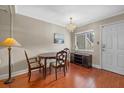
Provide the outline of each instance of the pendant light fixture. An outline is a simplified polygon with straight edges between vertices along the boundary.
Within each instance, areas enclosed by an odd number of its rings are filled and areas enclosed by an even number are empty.
[[[72,22],[72,17],[70,17],[70,22],[71,23],[67,24],[66,29],[71,32],[73,32],[77,27],[77,25]]]

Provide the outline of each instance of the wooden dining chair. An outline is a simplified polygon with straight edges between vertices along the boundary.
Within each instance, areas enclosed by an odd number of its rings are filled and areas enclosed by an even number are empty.
[[[70,50],[68,48],[64,48],[64,51],[68,52],[67,53],[67,61],[66,64],[67,62],[66,67],[66,71],[69,67],[70,59]]]
[[[28,81],[30,81],[31,77],[31,71],[37,69],[39,69],[39,72],[41,72],[41,67],[43,70],[43,78],[44,76],[44,72],[45,68],[44,70],[44,65],[40,63],[38,59],[36,58],[38,57],[28,58],[27,52],[25,51],[24,50],[26,58],[28,66],[28,74],[29,78]]]
[[[57,69],[59,68],[63,68],[64,76],[66,75],[66,66],[67,56],[67,52],[65,51],[61,51],[57,53],[56,56],[56,62],[54,62],[50,63],[50,72],[51,74],[51,69],[52,67],[55,68],[55,75],[57,81]]]

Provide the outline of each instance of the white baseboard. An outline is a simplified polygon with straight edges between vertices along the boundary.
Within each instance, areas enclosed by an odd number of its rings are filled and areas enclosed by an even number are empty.
[[[12,77],[23,74],[28,72],[28,69],[24,69],[24,70],[17,71],[12,73]],[[0,75],[0,80],[8,78],[8,74],[2,74],[4,75]]]
[[[101,69],[101,66],[99,65],[93,64],[92,66],[95,68]]]
[[[28,69],[24,69],[24,70],[17,71],[12,73],[12,77],[17,76],[23,74],[28,73]],[[4,75],[0,75],[0,80],[8,78],[8,74],[2,74]],[[92,66],[95,68],[101,69],[101,66],[99,65],[93,64]]]

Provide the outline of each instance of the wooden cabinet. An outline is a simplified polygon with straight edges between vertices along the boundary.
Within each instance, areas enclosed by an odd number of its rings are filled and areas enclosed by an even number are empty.
[[[92,55],[91,54],[81,53],[71,53],[71,62],[76,64],[80,64],[81,65],[89,68],[92,67]]]

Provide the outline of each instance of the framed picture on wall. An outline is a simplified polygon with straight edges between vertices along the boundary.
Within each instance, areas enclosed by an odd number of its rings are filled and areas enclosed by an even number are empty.
[[[56,33],[54,33],[54,43],[57,44],[64,44],[64,34]]]

